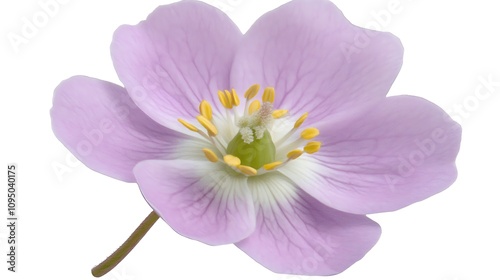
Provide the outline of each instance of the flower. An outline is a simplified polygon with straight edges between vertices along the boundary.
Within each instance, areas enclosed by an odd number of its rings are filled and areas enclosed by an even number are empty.
[[[202,2],[186,1],[159,7],[145,20],[134,26],[122,26],[115,32],[111,48],[113,64],[124,87],[89,77],[77,76],[62,82],[56,89],[51,114],[54,133],[64,145],[91,169],[126,182],[137,182],[144,197],[158,215],[181,235],[212,245],[233,243],[255,260],[274,272],[291,274],[328,275],[340,273],[360,259],[374,246],[380,235],[380,226],[364,215],[396,210],[441,192],[454,182],[456,175],[455,159],[459,150],[461,129],[442,109],[426,100],[411,96],[385,97],[401,67],[403,50],[399,39],[388,33],[367,30],[351,25],[331,2],[324,0],[294,0],[262,16],[244,36],[224,13]],[[369,42],[357,44],[361,35]]]

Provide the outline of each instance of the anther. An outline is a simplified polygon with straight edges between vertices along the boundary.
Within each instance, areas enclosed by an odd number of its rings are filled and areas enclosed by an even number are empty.
[[[227,97],[224,92],[219,90],[218,92],[218,96],[221,103],[224,107],[229,109],[230,108],[230,104],[228,99],[227,98]]]
[[[287,155],[287,158],[291,160],[297,159],[299,157],[303,154],[303,151],[299,149],[298,149],[290,151]]]
[[[319,135],[319,130],[316,128],[306,128],[301,134],[301,138],[307,140],[313,139],[314,138]]]
[[[234,103],[232,93],[227,90],[224,91],[224,92],[228,101],[229,109],[232,109],[234,105]]]
[[[225,155],[224,158],[224,162],[228,165],[232,167],[236,167],[240,165],[241,165],[241,160],[239,158],[232,155]]]
[[[198,122],[206,129],[210,136],[216,136],[218,132],[217,129],[208,119],[201,115],[200,114],[197,118]]]
[[[208,101],[204,100],[200,103],[199,110],[200,110],[200,114],[206,118],[207,119],[211,121],[213,117],[212,116],[212,110],[211,106]]]
[[[211,162],[218,162],[218,160],[219,160],[217,156],[211,149],[205,148],[201,150],[204,152],[204,153],[207,159]]]
[[[282,162],[278,161],[277,161],[275,162],[274,162],[263,165],[263,168],[268,171],[274,170],[275,169],[281,165],[282,165]]]
[[[241,165],[237,166],[237,167],[242,173],[246,175],[251,176],[257,175],[257,170],[249,166]]]
[[[295,123],[294,128],[296,129],[300,127],[304,122],[308,116],[308,113],[307,112],[303,114]]]
[[[254,84],[245,92],[244,97],[247,99],[251,99],[255,97],[259,91],[260,89],[260,85],[258,84]]]
[[[249,111],[249,115],[251,115],[257,111],[261,108],[261,104],[258,100],[254,100],[250,105],[249,108],[248,113]]]
[[[199,132],[199,129],[197,128],[193,125],[184,120],[179,118],[178,121],[184,126],[191,131],[195,132]]]
[[[314,141],[307,143],[304,147],[304,151],[309,154],[312,154],[318,152],[321,147],[321,142],[315,141]]]
[[[273,87],[268,87],[264,89],[264,92],[262,97],[262,101],[265,102],[273,103],[275,99],[275,91]]]
[[[240,104],[240,100],[235,90],[236,89],[232,89],[231,93],[232,95],[232,99],[234,106],[238,106]]]
[[[288,113],[288,110],[282,109],[278,110],[274,110],[272,113],[273,118],[278,119],[284,116]]]

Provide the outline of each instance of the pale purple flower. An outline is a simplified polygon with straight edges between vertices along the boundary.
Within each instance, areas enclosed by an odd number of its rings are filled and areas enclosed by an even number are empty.
[[[208,5],[194,1],[183,1],[158,8],[144,21],[134,26],[122,26],[115,32],[111,48],[113,64],[124,87],[88,77],[77,76],[62,82],[56,89],[51,113],[54,132],[63,144],[89,167],[106,175],[128,182],[137,182],[144,197],[154,210],[179,234],[212,245],[233,243],[255,260],[271,270],[280,273],[316,275],[331,275],[341,272],[363,257],[376,243],[380,235],[380,226],[364,215],[396,210],[439,193],[453,183],[456,177],[455,159],[460,145],[461,129],[444,111],[429,101],[413,96],[385,97],[402,65],[403,48],[398,38],[388,33],[367,30],[351,25],[331,2],[324,0],[294,0],[264,15],[244,35],[224,13]],[[255,84],[261,85],[266,93],[261,102],[246,101],[244,94],[253,95],[256,90]],[[275,147],[274,155],[270,144],[261,143],[272,139]],[[239,96],[241,104],[235,106],[234,94]],[[369,40],[360,46],[359,36]],[[255,163],[251,156],[256,156],[263,162]]]

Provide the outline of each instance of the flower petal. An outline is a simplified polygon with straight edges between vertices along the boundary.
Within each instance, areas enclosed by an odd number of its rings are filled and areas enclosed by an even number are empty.
[[[244,176],[228,172],[221,165],[208,162],[179,160],[173,161],[150,160],[139,163],[134,170],[141,192],[151,206],[175,231],[184,236],[212,245],[228,244],[239,241],[251,234],[255,227],[255,213],[251,195]]]
[[[236,46],[241,38],[241,33],[233,22],[221,11],[204,3],[196,1],[183,1],[169,5],[160,6],[144,21],[135,26],[121,26],[116,30],[111,47],[111,55],[118,75],[134,101],[146,114],[164,126],[184,132],[186,130],[177,122],[178,118],[193,118],[199,115],[198,108],[200,102],[205,99],[209,101],[214,105],[218,104],[217,90],[229,88],[229,72]],[[216,105],[214,109],[219,110]]]
[[[360,117],[342,124],[325,122],[319,126],[322,134],[317,138],[323,142],[322,149],[304,162],[294,162],[282,169],[283,173],[294,181],[303,189],[317,199],[326,204],[342,211],[359,214],[364,214],[396,210],[429,197],[444,190],[454,182],[457,175],[455,163],[461,140],[461,128],[439,107],[425,99],[409,96],[398,96],[388,98]]]
[[[81,76],[76,76],[63,81],[55,90],[53,104],[51,111],[52,127],[56,136],[77,158],[91,169],[117,179],[129,182],[136,182],[131,169],[139,162],[146,159],[171,158],[176,145],[187,138],[183,135],[159,125],[147,116],[135,105],[122,87],[111,83],[92,78]]]
[[[237,90],[241,90],[256,82],[268,86],[274,86],[276,90],[276,103],[278,108],[289,109],[292,115],[310,112],[309,120],[320,120],[368,101],[384,97],[387,93],[398,73],[402,64],[403,48],[398,38],[389,33],[363,29],[352,25],[335,5],[326,0],[294,0],[262,16],[245,35],[242,43],[236,54],[230,80]]]
[[[350,214],[337,211],[322,204],[295,186],[281,174],[269,174],[249,179],[248,183],[255,200],[257,215],[257,225],[256,230],[252,235],[236,244],[241,249],[258,262],[273,271],[279,273],[310,275],[331,275],[340,273],[364,256],[377,242],[381,232],[379,225],[364,216]]]

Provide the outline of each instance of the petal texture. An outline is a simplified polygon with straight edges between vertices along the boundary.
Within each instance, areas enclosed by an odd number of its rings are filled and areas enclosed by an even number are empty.
[[[236,46],[241,38],[241,33],[231,20],[219,10],[204,3],[196,1],[182,1],[174,4],[159,7],[144,21],[135,26],[121,26],[116,30],[111,47],[111,53],[114,65],[120,79],[136,104],[153,119],[167,127],[175,129],[186,130],[177,122],[177,118],[193,118],[199,115],[198,108],[199,103],[205,99],[217,105],[217,90],[229,88],[229,73]]]
[[[62,82],[55,90],[53,104],[51,111],[52,127],[56,136],[77,158],[91,169],[117,179],[129,182],[135,182],[132,170],[136,163],[145,159],[172,158],[177,144],[187,138],[183,135],[160,125],[144,114],[132,101],[125,90],[120,86],[107,82],[83,76],[76,76]]]
[[[375,99],[380,99],[386,95],[401,67],[403,54],[403,49],[399,39],[391,34],[363,29],[352,25],[335,5],[326,0],[296,0],[288,3],[277,9],[266,14],[259,19],[244,36],[243,43],[236,54],[231,75],[231,83],[240,91],[249,85],[255,83],[275,87],[277,108],[289,109],[292,115],[310,111],[310,120],[320,120],[342,111]]]
[[[324,123],[320,128],[322,133],[319,138],[323,143],[321,151],[304,162],[293,162],[281,171],[287,176],[297,183],[304,190],[325,204],[345,212],[364,214],[396,210],[429,197],[444,190],[454,182],[457,176],[455,161],[459,149],[461,137],[461,128],[439,107],[424,99],[410,96],[400,96],[388,98],[361,116],[344,123]]]
[[[178,233],[187,237],[212,245],[228,244],[239,241],[251,234],[255,227],[255,212],[250,192],[246,183],[245,177],[230,173],[221,165],[208,162],[190,161],[170,161],[152,160],[139,163],[134,170],[142,194],[154,210]]]
[[[273,271],[279,273],[310,275],[333,275],[341,272],[363,257],[377,241],[380,235],[380,226],[364,216],[344,213],[327,207],[296,187],[282,175],[272,174],[249,179],[249,186],[254,197],[257,214],[257,227],[253,234],[236,245],[258,262]]]

